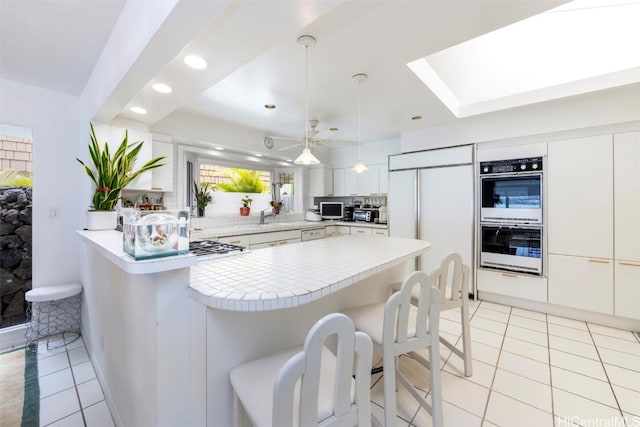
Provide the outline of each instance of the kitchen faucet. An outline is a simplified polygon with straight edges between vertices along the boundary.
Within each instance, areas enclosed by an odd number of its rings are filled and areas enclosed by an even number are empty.
[[[276,215],[272,212],[269,212],[265,213],[265,210],[267,209],[264,209],[260,211],[260,221],[259,223],[260,225],[265,224],[265,217],[271,216],[275,216]]]

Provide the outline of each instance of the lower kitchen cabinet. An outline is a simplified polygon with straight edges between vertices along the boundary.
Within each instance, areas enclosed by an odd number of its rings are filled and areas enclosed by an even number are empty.
[[[240,246],[247,248],[250,246],[250,236],[248,235],[241,235],[239,236],[233,236],[217,238],[216,240],[222,243],[223,243]]]
[[[351,235],[372,235],[372,230],[371,228],[357,227],[351,227]]]
[[[580,257],[550,254],[548,259],[549,267],[549,303],[579,309],[614,315],[613,304],[614,289],[613,284],[613,261],[608,259]]]
[[[640,262],[632,262],[616,260],[615,271],[615,296],[614,315],[640,320]]]
[[[326,234],[326,238],[335,237],[346,235],[351,235],[351,230],[350,232],[351,227],[347,226],[327,226],[325,229]]]
[[[487,292],[534,301],[547,302],[547,279],[543,277],[539,277],[506,272],[502,272],[479,269],[477,271],[477,289],[479,293],[479,297],[482,298],[482,292]]]
[[[286,244],[301,242],[301,230],[287,230],[289,231],[284,231],[264,233],[250,235],[250,249],[258,249],[267,247],[280,246]]]

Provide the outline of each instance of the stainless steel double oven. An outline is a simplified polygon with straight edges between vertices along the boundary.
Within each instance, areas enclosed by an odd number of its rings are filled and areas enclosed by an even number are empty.
[[[479,267],[539,275],[543,275],[543,157],[530,157],[528,158],[484,162],[480,163],[480,250]]]

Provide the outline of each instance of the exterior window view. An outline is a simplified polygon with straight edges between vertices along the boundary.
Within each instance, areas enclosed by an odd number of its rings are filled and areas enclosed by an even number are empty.
[[[541,427],[640,426],[640,24],[640,0],[306,1],[0,0],[0,426],[83,427],[240,427],[260,426]]]

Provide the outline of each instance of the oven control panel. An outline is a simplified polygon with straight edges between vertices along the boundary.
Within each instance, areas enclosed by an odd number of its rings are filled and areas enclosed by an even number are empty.
[[[480,175],[492,174],[513,173],[531,172],[542,171],[543,167],[543,161],[542,157],[530,157],[528,158],[480,162]]]

